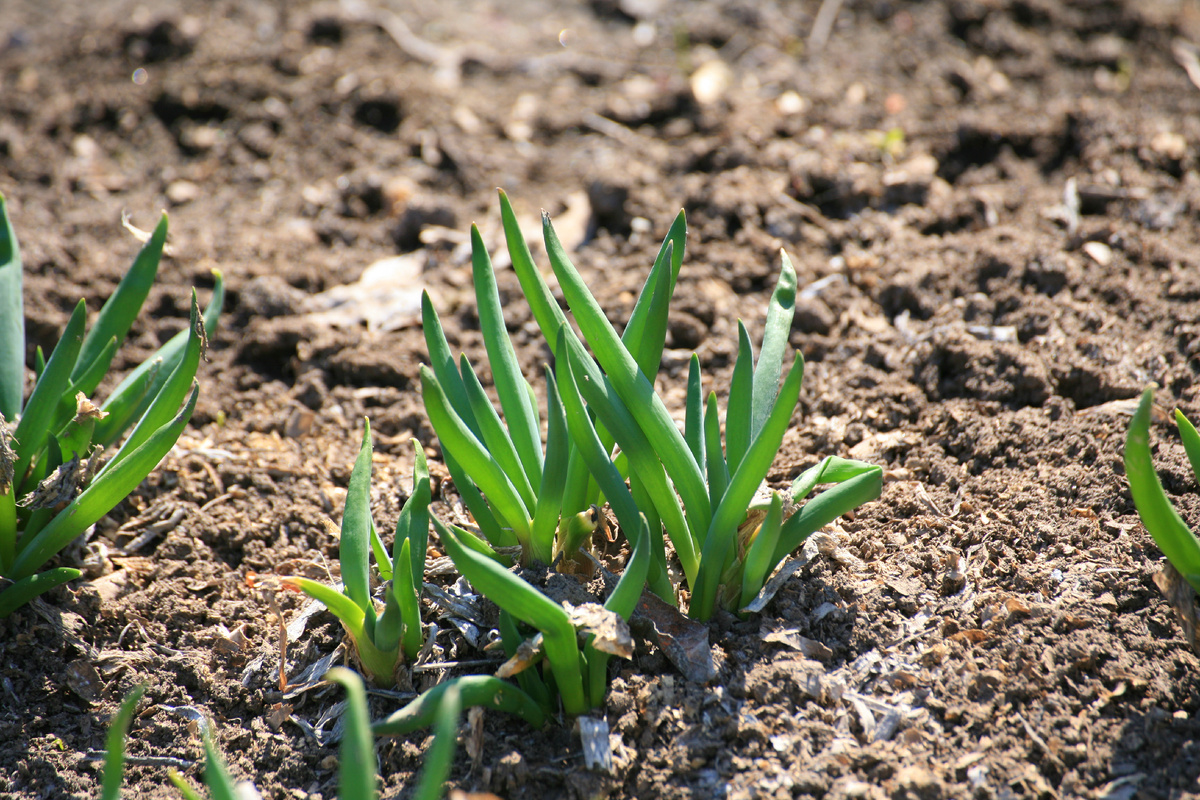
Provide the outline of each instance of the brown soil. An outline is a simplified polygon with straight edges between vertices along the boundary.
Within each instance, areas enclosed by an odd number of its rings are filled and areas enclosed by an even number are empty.
[[[509,798],[1183,797],[1200,791],[1200,666],[1153,582],[1162,556],[1137,520],[1120,464],[1132,397],[1156,381],[1161,405],[1200,413],[1200,91],[1171,53],[1176,39],[1200,41],[1200,10],[1180,0],[849,0],[820,52],[810,39],[820,3],[737,0],[593,0],[589,3],[175,2],[7,0],[0,7],[0,183],[24,249],[29,346],[51,344],[79,296],[96,311],[137,250],[120,217],[146,230],[169,208],[172,252],[118,367],[127,370],[183,324],[191,285],[207,300],[213,267],[225,272],[231,298],[206,366],[195,420],[165,465],[61,563],[88,562],[89,576],[0,623],[0,797],[95,797],[104,732],[121,697],[139,681],[150,687],[131,735],[127,797],[167,797],[165,757],[196,777],[201,749],[186,706],[212,717],[235,774],[254,779],[266,798],[334,797],[337,752],[293,720],[327,731],[339,692],[324,686],[281,699],[275,613],[249,577],[305,570],[324,578],[338,551],[323,522],[339,515],[363,415],[377,432],[374,499],[381,530],[389,530],[410,485],[412,436],[438,454],[414,384],[425,346],[410,310],[365,323],[313,314],[314,294],[356,281],[373,261],[406,253],[437,302],[453,343],[483,363],[462,237],[472,220],[499,246],[496,186],[506,188],[521,215],[549,209],[613,320],[622,321],[667,224],[682,205],[691,227],[661,388],[678,405],[689,352],[698,350],[711,386],[727,385],[739,314],[759,326],[783,246],[793,255],[803,291],[791,340],[809,362],[800,408],[771,478],[781,484],[827,453],[870,459],[887,470],[883,498],[828,529],[839,549],[801,569],[757,618],[710,625],[719,676],[706,686],[688,683],[653,647],[618,665],[606,712],[618,743],[611,776],[586,770],[577,733],[555,720],[540,731],[490,714],[477,760],[460,747],[452,784]],[[1194,524],[1200,504],[1172,425],[1153,429],[1165,485]],[[322,610],[292,637],[286,668],[294,676],[341,645],[340,626]],[[510,270],[499,274],[510,326],[530,377],[546,357]],[[428,737],[380,744],[386,796],[407,797]],[[169,529],[125,557],[113,549],[177,509]],[[766,633],[783,631],[823,643],[814,661]],[[457,635],[441,634],[445,660],[482,658]],[[223,646],[221,631],[245,625],[246,650]],[[1080,203],[1077,227],[1064,204],[1072,180]],[[402,701],[379,693],[371,710],[381,716]],[[415,40],[388,34],[393,19],[405,21]],[[281,597],[288,620],[305,604]]]

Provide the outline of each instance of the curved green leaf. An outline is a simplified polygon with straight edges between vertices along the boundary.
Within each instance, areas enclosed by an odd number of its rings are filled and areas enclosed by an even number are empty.
[[[56,568],[21,579],[0,591],[0,619],[4,618],[36,597],[56,587],[82,576],[80,570],[71,568]]]
[[[146,689],[146,684],[139,684],[126,696],[111,723],[106,738],[106,749],[102,779],[102,789],[101,800],[120,800],[125,756],[125,741],[132,716]]]
[[[584,697],[581,654],[578,647],[575,630],[565,610],[536,589],[492,560],[464,546],[450,529],[434,517],[434,523],[443,544],[460,572],[479,591],[516,618],[537,629],[543,634],[546,657],[555,676],[565,711],[573,716],[585,713],[590,708]]]
[[[372,725],[372,733],[377,736],[402,736],[429,726],[433,723],[442,698],[453,684],[458,690],[463,708],[481,706],[487,709],[503,711],[520,717],[535,728],[541,728],[545,722],[545,713],[539,705],[521,689],[507,682],[492,676],[470,675],[457,678],[438,685],[422,694],[401,709]]]
[[[755,437],[765,424],[776,396],[794,315],[797,284],[796,272],[786,251],[781,250],[782,265],[776,287],[769,302],[762,345],[753,378],[753,403],[751,433]]]
[[[1146,388],[1135,413],[1127,436],[1124,462],[1132,497],[1143,524],[1172,565],[1196,590],[1200,592],[1200,543],[1169,500],[1153,467],[1149,445],[1149,427],[1154,389]]]

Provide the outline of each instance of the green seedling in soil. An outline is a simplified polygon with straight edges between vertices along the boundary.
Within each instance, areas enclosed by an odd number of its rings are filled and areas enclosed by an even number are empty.
[[[359,453],[352,471],[342,522],[339,552],[343,591],[303,577],[283,578],[284,586],[301,591],[324,604],[342,623],[354,644],[362,667],[378,685],[389,686],[395,684],[395,671],[401,665],[415,659],[423,644],[420,609],[429,526],[430,481],[425,452],[414,439],[415,457],[412,493],[406,501],[399,516],[390,557],[377,533],[370,512],[370,494],[372,445],[369,420],[364,422],[364,431]],[[373,552],[382,579],[386,582],[383,592],[384,608],[378,615],[370,590],[369,559]]]
[[[1200,592],[1200,541],[1179,514],[1165,492],[1152,464],[1149,442],[1149,429],[1153,400],[1153,388],[1146,388],[1133,418],[1127,437],[1124,461],[1131,494],[1142,522],[1170,563],[1195,591]],[[1192,423],[1177,409],[1175,413],[1176,423],[1196,481],[1200,485],[1200,436]]]
[[[461,713],[464,707],[481,706],[518,714],[539,728],[545,719],[542,710],[533,700],[511,684],[489,676],[467,676],[442,683],[424,693],[404,708],[371,727],[375,735],[404,735],[433,724],[434,740],[426,752],[422,774],[414,795],[415,800],[437,800],[442,796],[453,762]]]
[[[0,195],[0,619],[42,593],[79,576],[79,570],[65,567],[42,570],[47,562],[132,492],[171,450],[192,415],[199,391],[194,378],[208,338],[214,334],[224,297],[223,277],[216,272],[213,296],[203,317],[193,292],[189,327],[162,346],[152,357],[130,373],[99,408],[89,398],[105,376],[153,284],[167,234],[165,214],[86,334],[86,305],[80,300],[48,360],[39,348],[36,353],[36,379],[30,395],[25,398],[25,344],[20,250],[3,200]],[[98,468],[100,451],[114,443],[131,427],[132,431],[111,459]]]
[[[522,687],[514,686],[494,677],[470,676],[453,681],[462,707],[481,706],[515,713],[539,728],[547,713],[556,713],[559,700],[563,711],[575,717],[602,705],[607,687],[607,666],[611,655],[631,656],[627,624],[644,587],[650,562],[651,541],[647,521],[640,515],[623,479],[601,443],[564,360],[559,359],[566,382],[562,391],[559,425],[570,430],[581,456],[610,502],[623,530],[636,532],[629,562],[603,608],[586,607],[568,610],[507,569],[490,545],[470,532],[433,520],[441,542],[462,575],[501,609],[501,641],[510,660],[506,674],[515,674]],[[402,735],[432,722],[447,684],[434,688],[374,727],[377,734]],[[547,370],[547,384],[552,395],[557,396],[555,377]],[[539,672],[538,661],[546,668]]]
[[[463,357],[455,363],[438,317],[427,296],[423,300],[423,324],[432,367],[422,369],[422,390],[430,420],[441,442],[447,467],[482,535],[495,546],[520,544],[523,564],[534,560],[551,564],[561,553],[572,559],[598,523],[594,506],[600,499],[599,488],[562,423],[560,398],[548,384],[547,433],[544,449],[539,432],[539,415],[532,388],[521,374],[504,321],[492,263],[476,227],[472,229],[473,274],[481,328],[500,405],[499,413],[489,402],[470,363]],[[651,277],[634,310],[626,335],[652,375],[656,373],[666,339],[665,315],[651,322],[654,300],[665,301],[656,291],[660,276],[672,285],[680,263],[671,253],[681,253],[685,227],[682,213],[664,241]],[[509,253],[528,301],[550,342],[565,318],[537,270],[507,197],[500,193],[502,217]],[[599,434],[607,448],[612,448],[612,438],[602,429]],[[651,578],[666,586],[657,571]]]
[[[702,404],[698,358],[693,357],[689,374],[684,432],[680,431],[654,387],[662,354],[661,333],[667,329],[668,304],[676,283],[686,229],[680,216],[663,246],[623,335],[619,337],[565,252],[547,215],[543,215],[543,236],[550,262],[573,316],[594,358],[574,333],[529,254],[519,229],[504,213],[512,262],[535,318],[548,342],[556,342],[557,362],[567,362],[605,446],[615,441],[637,507],[647,517],[656,541],[665,527],[693,595],[688,613],[701,620],[709,619],[718,604],[735,610],[759,592],[773,568],[815,530],[881,493],[882,468],[862,462],[830,457],[799,477],[789,491],[789,506],[805,498],[818,483],[833,486],[785,519],[783,498],[775,515],[766,501],[766,515],[751,507],[776,455],[798,402],[804,360],[796,353],[781,387],[780,378],[794,311],[796,274],[785,253],[777,287],[768,307],[765,333],[757,366],[745,327],[739,324],[739,348],[726,414],[724,449],[715,393]],[[675,601],[675,592],[668,582],[664,547],[655,546],[649,573],[651,587],[666,600]],[[502,212],[510,211],[502,195]]]

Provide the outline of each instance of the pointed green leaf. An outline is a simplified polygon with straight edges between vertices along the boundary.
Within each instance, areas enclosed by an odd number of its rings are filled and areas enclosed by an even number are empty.
[[[9,217],[4,196],[0,193],[0,416],[12,423],[21,414],[25,379],[25,324],[23,306],[23,269],[18,242]]]
[[[504,320],[501,303],[491,260],[477,226],[473,225],[471,230],[473,275],[480,325],[494,381],[509,432],[530,484],[540,483],[542,471],[542,456],[537,408],[530,402],[527,383],[522,375]]]
[[[191,334],[191,329],[181,331],[170,339],[155,353],[127,375],[101,406],[110,416],[98,421],[95,439],[97,443],[107,447],[114,443],[133,422],[140,419],[187,351]],[[216,334],[225,298],[225,286],[222,272],[213,269],[215,281],[212,294],[203,314],[205,334],[210,341]],[[85,394],[90,395],[94,388]]]
[[[702,474],[674,421],[646,377],[623,344],[566,254],[547,216],[543,215],[544,238],[550,261],[573,313],[612,386],[646,436],[654,441],[658,457],[673,481],[696,528],[706,529],[712,513]],[[591,376],[573,366],[581,380]]]
[[[696,574],[699,564],[697,557],[695,532],[698,524],[690,506],[683,510],[654,447],[610,385],[606,381],[598,386],[582,372],[582,364],[569,346],[569,341],[565,334],[559,338],[556,362],[559,366],[558,377],[565,405],[568,381],[573,383],[582,397],[614,436],[656,507],[671,537],[689,583]],[[576,437],[577,448],[586,446]],[[569,363],[570,375],[565,372]]]
[[[648,378],[653,381],[660,365],[665,339],[667,320],[667,307],[673,294],[684,254],[686,235],[686,215],[681,209],[661,246],[653,267],[642,290],[623,334],[622,339]]]
[[[1176,409],[1175,414],[1177,425],[1185,450],[1192,468],[1194,477],[1198,485],[1200,485],[1200,434],[1190,421],[1184,416],[1180,410]]]
[[[111,723],[106,738],[106,751],[103,771],[101,800],[120,800],[125,756],[125,741],[132,716],[146,689],[146,684],[139,684],[126,696]]]
[[[444,332],[439,316],[433,306],[427,291],[422,292],[422,320],[424,335],[430,359],[430,366],[447,397],[450,405],[478,439],[482,435],[472,412],[464,384]]]
[[[749,504],[768,471],[778,451],[796,405],[803,376],[803,360],[798,351],[766,423],[734,473],[717,509],[705,540],[701,556],[701,563],[689,613],[697,619],[704,621],[710,618],[714,608],[718,585],[739,524],[744,518]]]
[[[33,459],[39,455],[52,432],[49,428],[59,401],[69,385],[69,375],[78,353],[86,316],[86,308],[82,299],[77,305],[38,382],[34,388],[26,408],[13,433],[14,445],[18,458],[15,469],[16,482],[20,484]]]
[[[1200,543],[1169,500],[1153,467],[1149,445],[1149,427],[1154,389],[1148,387],[1143,394],[1130,426],[1127,437],[1124,462],[1132,497],[1143,524],[1172,565],[1196,590],[1200,592]]]
[[[562,511],[562,496],[567,477],[571,447],[571,440],[560,396],[551,370],[546,366],[545,371],[547,390],[547,429],[546,454],[542,480],[537,496],[537,502],[532,528],[533,558],[548,564],[553,558],[555,533],[558,528]]]
[[[726,416],[725,435],[727,464],[731,474],[735,473],[752,440],[753,378],[754,367],[752,346],[747,332],[740,319],[738,323],[739,347],[731,381]]]
[[[124,341],[154,282],[167,235],[167,216],[164,212],[150,238],[142,247],[129,270],[104,305],[82,345],[78,359],[71,374],[71,380],[76,381],[94,367],[94,362],[101,357],[110,338],[117,338],[118,348]]]
[[[343,515],[339,545],[339,556],[345,592],[364,612],[373,605],[370,597],[369,564],[371,516],[370,505],[370,487],[372,471],[372,442],[369,419],[364,418],[364,430],[359,452],[352,470]]]
[[[355,673],[343,667],[337,667],[328,671],[324,677],[341,685],[347,692],[344,730],[339,749],[339,800],[377,800],[376,760],[373,737],[371,732],[365,688],[362,679]]]
[[[685,424],[684,437],[697,463],[701,465],[706,465],[706,458],[703,414],[704,410],[699,361],[697,354],[693,354],[689,363],[689,372],[685,405]]]
[[[187,347],[181,359],[153,398],[127,438],[115,455],[102,467],[98,477],[115,468],[131,453],[135,451],[157,431],[170,420],[187,394],[188,388],[193,382],[199,363],[201,348],[201,338],[198,331],[199,323],[199,310],[196,295],[193,290]]]
[[[388,593],[389,598],[394,598],[402,623],[400,638],[405,658],[410,661],[415,660],[423,644],[423,635],[420,612],[420,596],[422,584],[414,584],[412,571],[401,568],[395,573],[396,577]],[[413,562],[412,551],[415,539],[405,537],[398,560],[401,564]],[[393,643],[387,649],[394,647]]]
[[[481,442],[503,470],[518,492],[527,511],[533,511],[537,502],[531,484],[509,433],[488,398],[467,356],[461,355],[460,360],[460,370],[467,396],[481,435]]]
[[[58,586],[80,577],[80,570],[69,568],[56,568],[21,579],[0,591],[0,619],[4,618],[36,597]]]
[[[419,589],[424,579],[429,526],[429,506],[432,501],[430,475],[424,448],[418,440],[412,438],[411,443],[414,449],[413,490],[403,507],[399,516],[393,544],[394,554],[399,555],[395,548],[403,541],[411,541],[410,554],[407,560],[402,559],[397,563],[410,566],[412,584]]]
[[[216,744],[211,730],[207,723],[202,737],[206,756],[204,772],[205,783],[209,791],[211,800],[238,800],[238,793],[236,785]]]
[[[422,773],[414,796],[416,800],[440,800],[452,767],[457,741],[458,728],[462,710],[461,692],[457,684],[452,683],[442,696],[435,714],[434,723],[434,740],[425,753]]]
[[[753,378],[753,402],[751,436],[756,436],[765,423],[776,396],[794,315],[797,283],[795,270],[787,253],[781,250],[782,267],[776,286],[769,303],[762,346]]]
[[[713,509],[718,506],[728,486],[729,480],[729,471],[723,453],[720,430],[719,413],[715,392],[710,392],[704,419],[705,449],[707,460],[706,467],[710,499]]]
[[[502,468],[453,410],[446,395],[432,370],[422,365],[420,372],[424,402],[429,419],[445,451],[451,453],[486,497],[489,503],[502,517],[522,545],[528,547],[530,535],[530,516],[515,488]]]
[[[668,312],[675,281],[669,267],[674,244],[669,238],[664,244],[665,249],[653,267],[621,339],[645,376],[653,384],[660,367],[668,324]]]

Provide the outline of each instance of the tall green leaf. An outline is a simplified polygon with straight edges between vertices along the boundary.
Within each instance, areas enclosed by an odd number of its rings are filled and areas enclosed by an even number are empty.
[[[495,385],[513,443],[521,460],[530,484],[541,483],[542,457],[537,409],[532,403],[507,331],[492,263],[477,226],[471,228],[473,275],[480,325]]]
[[[191,329],[180,331],[160,347],[158,351],[129,373],[103,403],[102,409],[110,415],[97,423],[95,441],[106,447],[115,442],[131,423],[141,418],[153,400],[185,355],[192,333]],[[205,336],[211,341],[216,334],[225,298],[225,284],[222,273],[213,269],[214,285],[209,302],[203,313]],[[93,389],[84,391],[90,396]]]
[[[658,370],[665,341],[667,307],[674,291],[684,254],[687,230],[685,212],[681,210],[672,224],[657,256],[654,264],[623,333],[622,340],[630,350],[648,378],[653,380]]]
[[[364,430],[359,452],[351,473],[342,522],[339,543],[339,557],[345,592],[364,611],[373,606],[370,596],[369,565],[371,516],[370,505],[370,489],[372,469],[372,442],[369,419],[364,418]]]
[[[781,250],[782,267],[776,286],[769,303],[762,345],[753,379],[752,436],[756,436],[766,422],[776,396],[794,315],[797,283],[795,270],[787,253]]]
[[[547,216],[543,215],[544,238],[550,261],[577,322],[613,387],[646,435],[654,440],[658,455],[682,497],[689,516],[694,518],[697,528],[706,528],[711,516],[711,510],[701,471],[676,425],[651,384],[616,334],[599,305],[568,258]]]
[[[102,781],[102,800],[119,800],[121,792],[125,755],[125,742],[128,730],[133,714],[145,691],[147,685],[139,684],[126,696],[111,723],[106,738],[106,750]]]
[[[376,763],[374,741],[371,733],[365,688],[361,679],[357,674],[343,667],[336,667],[326,673],[325,678],[341,685],[347,692],[344,730],[339,750],[339,777],[338,800],[375,800],[377,793]]]
[[[509,433],[488,398],[467,356],[461,355],[460,360],[460,370],[467,396],[481,435],[481,442],[507,475],[520,496],[527,510],[535,509],[537,502],[532,486]]]
[[[735,471],[715,513],[702,550],[700,571],[694,588],[692,606],[688,609],[691,616],[701,620],[709,619],[714,609],[718,583],[739,524],[743,520],[750,502],[769,469],[778,451],[797,402],[803,375],[803,360],[798,351],[766,423]]]
[[[725,428],[726,459],[730,473],[735,473],[752,440],[753,379],[754,373],[753,351],[749,336],[742,322],[738,321],[739,346],[730,386]]]
[[[23,271],[19,245],[9,217],[4,196],[0,193],[0,415],[9,422],[14,422],[21,413],[25,378],[25,336],[23,302]]]
[[[20,485],[30,464],[41,452],[47,439],[52,433],[49,428],[60,398],[67,390],[70,372],[79,351],[81,338],[86,318],[86,307],[82,299],[77,305],[31,395],[25,411],[15,429],[13,437],[18,458],[15,469],[16,483]]]
[[[159,389],[134,427],[115,455],[102,468],[97,478],[115,468],[131,453],[135,451],[157,431],[171,419],[183,401],[198,369],[202,346],[199,330],[199,309],[196,294],[193,289],[187,345],[182,356],[174,369]]]
[[[546,451],[542,480],[538,493],[531,538],[536,559],[548,564],[553,558],[554,538],[561,519],[563,490],[566,485],[571,442],[560,396],[551,371],[547,366],[545,372],[547,388],[547,428]]]
[[[422,366],[420,372],[424,403],[431,423],[445,451],[453,454],[454,459],[462,465],[470,478],[486,496],[490,505],[499,512],[523,547],[529,544],[531,518],[520,496],[503,469],[450,406],[450,402],[433,372],[428,367]]]

